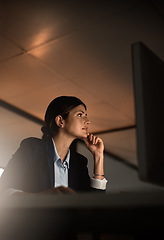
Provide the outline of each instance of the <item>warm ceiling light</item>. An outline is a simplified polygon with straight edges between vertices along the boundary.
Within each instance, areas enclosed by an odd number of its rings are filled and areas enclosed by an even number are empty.
[[[32,45],[35,47],[38,47],[46,43],[47,43],[47,42],[51,37],[52,33],[52,29],[51,27],[49,28],[45,28],[40,31],[34,38],[32,41]]]

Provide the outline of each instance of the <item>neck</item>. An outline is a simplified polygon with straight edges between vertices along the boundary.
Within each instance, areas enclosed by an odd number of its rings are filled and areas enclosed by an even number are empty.
[[[55,143],[56,149],[62,161],[63,163],[69,150],[71,144],[73,140],[74,139],[71,139],[59,133],[60,134],[55,135],[53,139]]]

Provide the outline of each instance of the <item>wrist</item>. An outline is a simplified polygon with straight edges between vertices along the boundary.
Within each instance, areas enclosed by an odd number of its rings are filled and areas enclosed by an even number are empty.
[[[94,173],[94,178],[99,179],[103,179],[104,177],[103,161],[103,154],[99,155],[96,155],[94,159],[94,168],[93,175]]]
[[[104,174],[93,174],[93,178],[96,179],[103,180],[104,178]]]
[[[94,153],[93,151],[93,156],[98,156],[96,157],[103,156],[104,152],[102,151],[95,151]]]
[[[92,156],[94,156],[94,160],[95,164],[97,162],[103,162],[104,157],[103,153],[96,153]]]
[[[104,178],[104,174],[97,174],[93,173],[93,178],[96,179],[103,180]]]

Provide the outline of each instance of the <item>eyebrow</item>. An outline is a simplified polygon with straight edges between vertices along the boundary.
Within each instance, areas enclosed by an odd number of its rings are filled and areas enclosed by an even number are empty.
[[[79,110],[76,112],[81,112],[86,115],[88,114],[83,111],[84,110]]]

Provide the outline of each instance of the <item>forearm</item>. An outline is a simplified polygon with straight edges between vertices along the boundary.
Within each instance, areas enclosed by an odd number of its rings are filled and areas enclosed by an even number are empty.
[[[100,180],[104,179],[104,165],[103,167],[104,158],[103,153],[98,153],[100,154],[95,154],[94,157],[94,172],[93,170],[94,178],[96,179],[100,179]]]
[[[93,155],[94,159],[94,163],[93,176],[91,179],[91,187],[94,188],[104,190],[106,189],[106,185],[107,181],[104,177],[104,165],[103,167],[104,159],[104,145],[102,139],[93,135],[94,134],[89,134],[88,136],[84,141],[87,147],[91,152]]]

